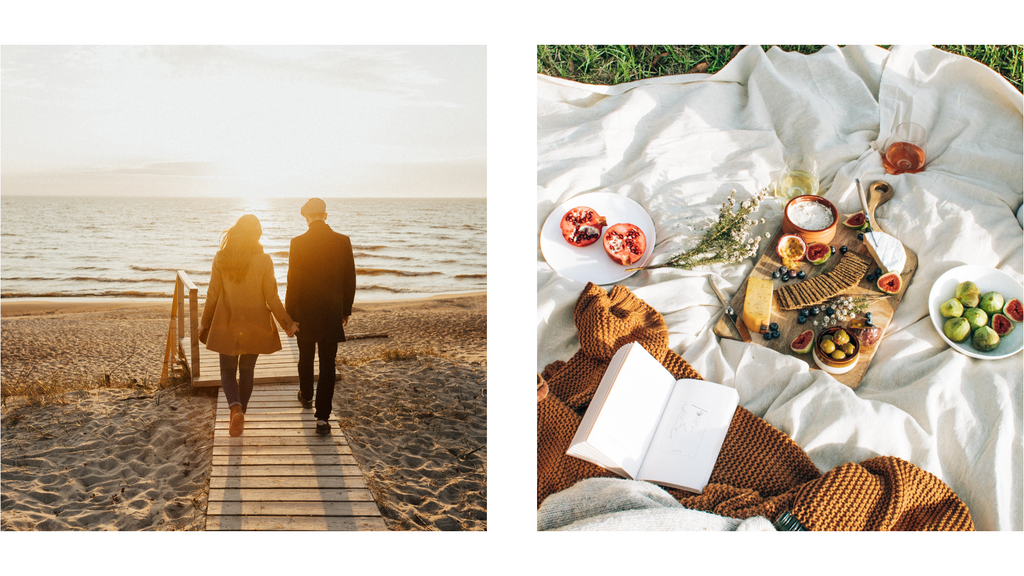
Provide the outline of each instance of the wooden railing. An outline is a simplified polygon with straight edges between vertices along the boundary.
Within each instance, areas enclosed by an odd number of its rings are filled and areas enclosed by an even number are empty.
[[[179,364],[183,370],[183,375],[193,381],[200,376],[200,344],[198,330],[199,317],[198,298],[198,289],[184,270],[178,270],[176,275],[174,295],[171,312],[171,316],[166,345],[164,363],[161,381],[165,381],[170,377],[174,377],[174,365]],[[190,354],[186,355],[183,343],[185,328],[184,302],[186,288],[188,292],[188,299]],[[187,361],[190,355],[191,362]]]

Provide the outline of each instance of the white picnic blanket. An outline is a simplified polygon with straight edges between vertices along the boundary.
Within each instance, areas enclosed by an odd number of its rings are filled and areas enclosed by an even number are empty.
[[[670,330],[670,345],[707,379],[737,388],[743,406],[794,438],[822,471],[882,454],[900,457],[940,477],[966,502],[978,530],[1022,530],[1022,354],[999,360],[975,360],[950,349],[935,331],[928,316],[927,299],[932,282],[945,271],[962,264],[990,265],[1024,281],[1024,234],[1021,223],[1024,171],[1024,97],[999,75],[979,63],[928,47],[829,47],[809,56],[749,45],[718,73],[671,76],[616,86],[592,86],[538,76],[538,231],[554,207],[575,195],[600,191],[624,195],[646,208],[657,228],[654,263],[694,246],[702,231],[701,219],[714,217],[732,189],[739,202],[772,183],[788,154],[809,150],[818,157],[822,192],[842,213],[861,210],[853,178],[866,182],[883,179],[894,185],[896,196],[875,214],[882,227],[917,253],[920,265],[867,373],[856,391],[798,360],[764,348],[714,336],[712,328],[723,312],[705,277],[712,273],[729,299],[752,269],[753,260],[692,270],[661,269],[640,272],[621,282],[664,315]],[[571,311],[584,285],[553,272],[538,248],[538,371],[551,361],[569,358],[579,347]],[[927,130],[928,164],[920,174],[885,175],[879,152],[896,123],[913,120]],[[753,233],[775,232],[781,224],[782,201],[770,197],[757,214],[766,219]]]

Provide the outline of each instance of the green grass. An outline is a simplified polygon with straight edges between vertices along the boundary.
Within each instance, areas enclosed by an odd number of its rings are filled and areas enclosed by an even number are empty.
[[[722,69],[743,46],[731,45],[540,45],[537,49],[537,73],[592,84],[613,85],[653,77],[699,72],[714,73]],[[940,49],[976,60],[998,72],[1021,92],[1022,85],[1022,45],[993,46],[989,45],[935,45]],[[822,49],[821,45],[804,45],[798,46],[780,45],[781,50],[812,54]]]

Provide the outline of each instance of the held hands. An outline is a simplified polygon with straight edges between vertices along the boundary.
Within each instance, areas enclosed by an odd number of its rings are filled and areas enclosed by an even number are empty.
[[[293,321],[290,327],[286,328],[286,333],[289,338],[294,337],[295,333],[299,331],[299,324]]]
[[[343,327],[346,326],[347,326],[349,320],[349,316],[345,316],[344,318],[343,316],[342,323]]]

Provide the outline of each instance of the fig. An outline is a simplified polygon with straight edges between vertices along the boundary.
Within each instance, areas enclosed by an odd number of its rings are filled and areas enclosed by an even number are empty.
[[[958,285],[955,292],[955,296],[962,304],[966,308],[974,308],[978,306],[980,299],[980,290],[975,283],[968,281],[964,281]]]
[[[891,272],[881,276],[876,283],[879,290],[887,294],[895,294],[899,293],[902,287],[902,278],[897,272]]]
[[[949,318],[958,317],[962,316],[964,309],[963,305],[955,298],[953,299],[949,299],[940,306],[940,312],[944,317]]]
[[[1004,297],[999,293],[994,291],[983,294],[980,299],[979,307],[989,315],[993,315],[1002,311],[1004,303]]]
[[[964,342],[971,334],[971,327],[968,321],[962,317],[955,317],[946,321],[943,327],[944,334],[951,340],[955,342]]]
[[[830,257],[832,252],[830,246],[822,243],[811,243],[807,245],[806,258],[812,265],[820,265],[826,262]]]
[[[867,227],[867,219],[865,213],[858,213],[852,215],[843,222],[844,226],[855,229],[862,230]]]
[[[791,350],[799,354],[804,354],[810,351],[814,340],[814,334],[812,330],[806,330],[799,335],[791,344]]]
[[[970,325],[972,331],[984,326],[988,323],[988,316],[984,311],[979,308],[969,308],[964,312],[963,317]]]
[[[974,331],[972,338],[972,344],[975,349],[984,352],[988,352],[994,350],[999,346],[1000,338],[998,334],[991,328],[987,326],[983,326]]]
[[[1000,313],[996,313],[992,317],[990,324],[991,327],[1001,338],[1013,330],[1013,322],[1006,316]]]
[[[1003,314],[1013,321],[1019,323],[1024,321],[1024,308],[1020,300],[1014,298],[1006,302],[1002,311]]]

